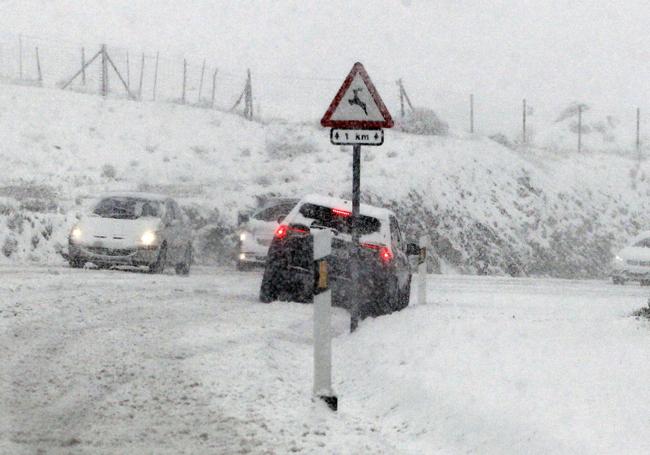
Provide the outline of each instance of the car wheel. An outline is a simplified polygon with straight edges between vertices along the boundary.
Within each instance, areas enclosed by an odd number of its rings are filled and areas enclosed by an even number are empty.
[[[622,285],[626,282],[625,281],[623,278],[619,277],[612,277],[612,280],[613,284],[618,285]]]
[[[68,262],[71,268],[81,268],[85,265],[85,261],[83,259],[76,257],[70,257]]]
[[[650,286],[650,280],[645,279],[640,281],[641,286]]]
[[[166,265],[167,247],[164,243],[160,248],[157,258],[155,262],[149,266],[149,273],[159,274],[164,272],[165,266]]]
[[[397,280],[393,278],[386,281],[380,293],[378,293],[371,303],[370,308],[370,315],[374,317],[390,314],[397,309],[399,302],[399,289]]]
[[[399,297],[399,301],[398,310],[401,310],[405,308],[409,305],[410,299],[411,282],[411,278],[410,275],[405,288],[400,292]]]
[[[190,274],[190,270],[192,261],[192,248],[191,244],[188,244],[184,253],[183,262],[175,265],[175,271],[177,275],[187,276]]]
[[[277,268],[271,264],[267,264],[265,268],[260,289],[259,299],[263,303],[269,303],[277,299],[280,290],[279,287],[279,274]]]

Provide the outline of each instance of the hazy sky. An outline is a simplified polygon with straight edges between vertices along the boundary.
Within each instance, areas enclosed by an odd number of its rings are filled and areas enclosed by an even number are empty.
[[[106,41],[132,48],[207,57],[233,72],[250,66],[261,77],[278,78],[273,84],[282,84],[285,77],[296,75],[302,78],[331,78],[337,82],[320,81],[313,84],[315,92],[332,93],[356,60],[363,62],[380,89],[394,97],[394,80],[402,76],[413,99],[420,104],[436,104],[446,98],[462,100],[472,91],[480,101],[510,105],[525,96],[540,105],[554,106],[577,99],[622,106],[650,106],[650,46],[650,8],[645,1],[546,1],[396,0],[266,1],[90,0],[78,1],[0,0],[0,28],[4,31],[50,36],[72,41]],[[302,80],[294,83],[296,91],[310,91],[310,82]]]

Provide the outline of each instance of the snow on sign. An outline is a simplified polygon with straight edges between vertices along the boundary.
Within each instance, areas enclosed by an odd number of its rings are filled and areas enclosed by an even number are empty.
[[[390,128],[394,125],[391,116],[361,63],[356,62],[321,120],[321,126],[326,127],[352,129],[369,129]]]

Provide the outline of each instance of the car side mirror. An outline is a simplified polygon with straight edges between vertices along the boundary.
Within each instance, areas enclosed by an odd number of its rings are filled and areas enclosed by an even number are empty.
[[[283,222],[286,217],[285,215],[279,215],[277,219],[277,223],[280,224]]]
[[[246,214],[239,212],[238,215],[238,224],[240,225],[248,222],[250,218],[248,214]]]
[[[406,254],[409,256],[415,256],[420,254],[420,247],[415,243],[408,243],[407,245]]]

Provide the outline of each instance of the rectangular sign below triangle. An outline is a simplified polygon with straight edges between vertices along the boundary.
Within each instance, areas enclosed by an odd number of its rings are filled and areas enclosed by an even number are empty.
[[[323,127],[357,129],[368,129],[391,128],[394,124],[392,118],[362,64],[357,62],[349,73],[320,122]]]
[[[380,129],[369,130],[365,129],[344,129],[332,128],[330,132],[330,139],[332,144],[337,145],[360,145],[379,146],[383,144],[384,140],[384,131]]]

